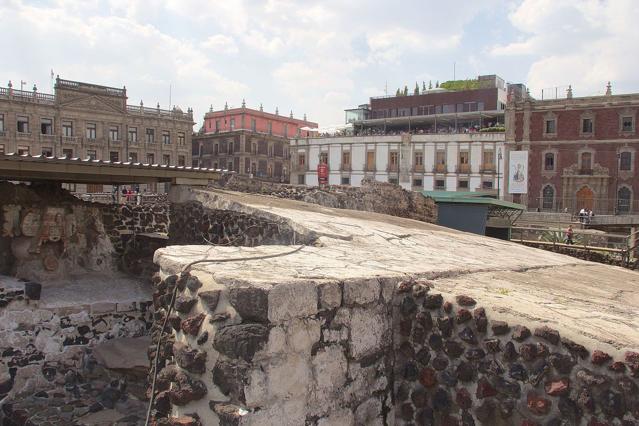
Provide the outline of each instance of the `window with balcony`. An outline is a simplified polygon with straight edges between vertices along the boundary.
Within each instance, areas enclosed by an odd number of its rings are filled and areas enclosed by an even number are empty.
[[[345,170],[350,170],[351,166],[351,155],[350,151],[346,151],[342,152],[342,169]]]
[[[154,137],[155,133],[154,129],[152,128],[147,128],[146,131],[146,143],[152,144],[155,143]]]
[[[117,126],[110,126],[109,129],[109,140],[112,141],[120,141],[119,131],[119,127]]]
[[[617,194],[617,212],[622,214],[629,213],[631,209],[631,205],[632,193],[631,189],[625,186],[619,188]]]
[[[622,132],[634,132],[634,117],[632,116],[622,116],[621,119],[621,128]]]
[[[375,171],[375,151],[367,151],[366,156],[366,171]]]
[[[483,151],[483,170],[486,171],[494,171],[495,169],[494,156],[494,151],[490,150],[485,150],[487,151]]]
[[[627,151],[623,152],[621,152],[619,158],[619,170],[622,171],[631,171],[632,169],[632,153]]]
[[[170,136],[170,132],[168,131],[163,131],[162,134],[162,141],[164,145],[170,145],[171,143]]]
[[[93,160],[97,160],[97,154],[96,150],[87,150],[87,155],[88,159]]]
[[[62,130],[63,136],[68,137],[73,137],[73,122],[71,121],[62,121]]]
[[[556,134],[556,127],[557,123],[556,118],[551,118],[553,119],[547,119],[545,120],[544,129],[544,133],[547,134]]]
[[[185,144],[185,133],[183,132],[178,132],[178,137],[177,135],[178,141],[178,145],[180,146],[184,146]]]
[[[128,139],[129,143],[137,143],[138,140],[137,135],[137,128],[135,127],[129,127],[128,130]]]
[[[389,155],[389,170],[394,171],[398,170],[399,159],[399,155],[397,151],[391,151]]]
[[[97,135],[97,127],[95,123],[87,123],[86,128],[86,138],[90,140],[95,140]]]
[[[581,129],[582,134],[592,134],[593,132],[593,122],[592,118],[582,118],[581,123],[582,124]]]
[[[163,165],[170,165],[171,161],[171,156],[167,154],[164,154],[162,158],[163,158]]]
[[[63,149],[62,151],[63,155],[66,159],[70,159],[73,158],[73,149]]]
[[[146,160],[147,158],[147,164],[155,164],[155,158],[153,153],[147,153]]]
[[[419,170],[423,170],[423,152],[419,151],[418,151],[414,153],[414,161],[415,169]]]
[[[445,150],[438,150],[436,152],[435,167],[435,171],[439,173],[445,173],[446,171],[446,154]]]
[[[53,148],[51,147],[42,147],[41,154],[46,157],[53,157]]]
[[[20,133],[29,133],[29,118],[26,116],[17,116],[17,132]]]
[[[328,153],[326,152],[322,152],[321,154],[320,152],[319,163],[322,164],[328,164]]]
[[[545,153],[544,156],[544,171],[554,171],[555,169],[555,154],[553,153]]]
[[[469,151],[460,151],[459,154],[459,172],[462,173],[469,173],[470,171],[469,156]]]
[[[185,166],[186,160],[184,155],[178,155],[178,166],[183,167]]]
[[[41,118],[41,134],[44,135],[52,135],[53,133],[53,120],[49,118]]]
[[[434,186],[436,190],[445,190],[446,185],[445,184],[445,180],[443,179],[437,179],[435,180],[435,184]]]
[[[109,154],[109,160],[112,162],[118,162],[119,160],[119,152],[117,151],[111,151]]]
[[[18,145],[17,147],[17,151],[18,155],[30,155],[30,147],[28,146],[22,146]]]
[[[129,162],[133,163],[137,163],[138,161],[138,156],[137,152],[129,152],[129,159],[128,157]]]

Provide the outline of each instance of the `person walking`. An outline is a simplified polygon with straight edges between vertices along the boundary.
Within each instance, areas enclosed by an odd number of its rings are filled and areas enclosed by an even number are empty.
[[[569,226],[565,234],[566,236],[566,244],[572,245],[574,244],[573,237],[574,232],[571,224]]]

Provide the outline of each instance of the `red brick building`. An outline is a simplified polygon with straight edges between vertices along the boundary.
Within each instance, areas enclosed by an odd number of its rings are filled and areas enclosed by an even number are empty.
[[[509,150],[528,151],[528,194],[514,195],[515,200],[527,204],[529,208],[545,211],[559,211],[578,212],[581,208],[592,209],[595,214],[635,213],[639,211],[637,200],[639,188],[637,151],[639,147],[639,135],[637,131],[637,117],[639,110],[639,94],[612,95],[609,83],[605,96],[573,98],[570,87],[565,99],[537,100],[525,96],[523,100],[510,100],[506,112],[506,143]]]
[[[289,138],[310,136],[315,133],[311,129],[316,129],[318,124],[304,119],[295,119],[292,112],[287,116],[283,116],[276,110],[275,114],[264,112],[261,106],[259,110],[247,108],[243,100],[241,108],[225,108],[219,111],[210,111],[205,115],[203,128],[198,135],[194,135],[192,144],[193,166],[224,169],[248,175],[279,181],[288,182],[290,174]]]

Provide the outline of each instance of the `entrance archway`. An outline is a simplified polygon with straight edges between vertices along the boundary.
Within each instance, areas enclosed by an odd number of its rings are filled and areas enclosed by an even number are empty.
[[[578,211],[582,209],[593,210],[594,204],[594,193],[591,188],[587,186],[584,186],[576,192],[576,207]]]

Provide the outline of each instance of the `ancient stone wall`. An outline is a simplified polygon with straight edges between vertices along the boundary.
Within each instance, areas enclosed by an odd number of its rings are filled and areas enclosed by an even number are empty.
[[[230,246],[252,246],[274,244],[280,244],[287,245],[302,242],[300,236],[294,235],[293,229],[285,223],[277,223],[257,216],[235,211],[205,208],[200,202],[190,202],[171,205],[170,244],[208,244]]]
[[[158,282],[154,297],[158,316],[165,315],[172,292],[176,289],[175,310],[168,321],[172,328],[164,343],[154,412],[159,424],[254,425],[501,425],[633,425],[639,420],[639,353],[629,352],[620,360],[596,349],[592,351],[546,327],[531,328],[489,319],[485,310],[469,297],[461,295],[450,301],[433,291],[429,282],[422,279],[361,279],[338,282],[297,281],[270,286],[244,282],[220,283],[203,272],[178,277],[173,270],[165,270],[165,279]]]
[[[268,182],[237,175],[224,176],[215,186],[234,191],[268,195],[322,205],[326,207],[347,209],[373,212],[414,219],[435,224],[437,217],[437,209],[433,200],[422,196],[420,192],[406,191],[397,185],[369,180],[362,181],[361,187],[339,186],[330,186],[323,188],[291,185]]]

